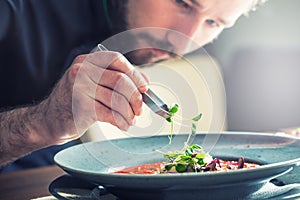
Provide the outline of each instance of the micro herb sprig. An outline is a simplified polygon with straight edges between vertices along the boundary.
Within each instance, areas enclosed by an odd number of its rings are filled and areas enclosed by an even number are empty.
[[[214,159],[207,153],[202,149],[202,147],[196,144],[193,144],[180,151],[176,151],[170,152],[164,154],[164,158],[166,159],[166,163],[163,171],[168,173],[169,172],[176,172],[180,173],[187,172],[197,172],[199,171]]]
[[[199,114],[191,119],[192,123],[191,132],[188,137],[187,142],[186,140],[185,146],[188,146],[189,142],[190,144],[191,137],[194,137],[196,135],[197,129],[196,123],[202,118],[202,113]]]
[[[212,161],[212,157],[207,153],[206,154],[200,145],[196,144],[190,144],[190,139],[196,135],[197,127],[196,123],[202,118],[202,112],[196,116],[190,119],[183,119],[183,120],[191,122],[191,131],[186,141],[182,150],[178,151],[173,151],[165,153],[158,150],[157,151],[162,154],[166,160],[167,160],[163,170],[165,172],[172,172],[170,173],[176,172],[180,173],[187,172],[195,172],[200,171],[201,168],[205,166]],[[178,104],[174,104],[169,108],[169,112],[173,115],[166,120],[171,123],[171,132],[168,137],[169,139],[169,144],[171,143],[174,126],[174,117],[176,117],[174,114],[178,111],[179,107]]]
[[[174,115],[178,112],[179,108],[179,105],[177,104],[172,104],[168,109],[169,113],[173,115],[166,119],[171,125],[171,130],[169,135],[168,136],[169,140],[169,144],[171,144],[173,136],[174,126],[174,119],[176,116]],[[193,137],[196,133],[197,129],[196,122],[197,122],[201,119],[202,115],[202,113],[201,113],[196,116],[190,119],[182,119],[185,121],[190,121],[192,122],[191,129],[191,133],[190,133],[188,138],[185,144],[188,144],[191,138],[192,135]]]
[[[174,116],[176,112],[177,114],[179,107],[179,105],[178,104],[174,104],[168,108],[169,113],[170,113],[173,115],[171,116],[170,117],[166,119],[169,123],[170,121],[171,127],[171,131],[169,135],[168,134],[169,142],[170,143],[171,143],[173,135],[174,127]]]

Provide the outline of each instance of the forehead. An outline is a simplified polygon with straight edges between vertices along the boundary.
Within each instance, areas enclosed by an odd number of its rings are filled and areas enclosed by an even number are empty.
[[[250,10],[256,5],[258,1],[263,1],[261,0],[182,0],[177,2],[177,4],[181,2],[193,7],[193,9],[202,13],[219,14],[230,16],[233,18],[236,18],[242,14],[246,13]],[[173,8],[168,4],[176,2],[176,0],[128,0],[134,7],[137,6],[139,10],[147,10],[153,8],[155,9],[151,11],[154,13],[156,12],[155,7],[158,11],[162,6],[167,11]],[[177,14],[175,13],[169,13],[172,14]]]
[[[254,6],[257,1],[258,0],[186,0],[186,1],[191,3],[199,12],[204,13],[210,14],[214,16],[223,17],[227,18],[230,21],[234,21],[240,16],[243,14],[247,13]]]
[[[199,9],[206,10],[206,9],[215,10],[223,10],[228,12],[246,11],[250,9],[256,4],[257,0],[187,0],[185,1],[189,2],[195,6]]]

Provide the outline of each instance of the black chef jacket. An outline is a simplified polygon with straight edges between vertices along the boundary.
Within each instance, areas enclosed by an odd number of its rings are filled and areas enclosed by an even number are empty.
[[[105,19],[102,0],[0,0],[0,109],[4,110],[12,107],[29,104],[39,101],[48,95],[55,84],[69,66],[76,55],[83,53],[88,53],[95,45],[108,37],[110,32]],[[53,164],[53,157],[56,152],[75,143],[71,142],[65,145],[49,147],[35,152],[1,169],[4,172]]]

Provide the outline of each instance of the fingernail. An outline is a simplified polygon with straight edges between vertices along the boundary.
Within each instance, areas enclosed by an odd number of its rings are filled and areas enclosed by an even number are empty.
[[[144,85],[140,87],[139,86],[139,90],[141,93],[145,93],[148,89],[148,85]]]

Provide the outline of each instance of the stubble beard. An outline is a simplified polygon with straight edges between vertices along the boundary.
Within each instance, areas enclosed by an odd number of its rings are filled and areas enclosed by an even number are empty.
[[[152,35],[150,33],[144,32],[136,34],[133,30],[132,34],[129,30],[129,25],[127,16],[128,10],[127,4],[127,0],[121,0],[123,1],[115,0],[117,1],[111,0],[111,6],[113,6],[113,10],[112,13],[118,13],[118,15],[112,16],[113,27],[111,31],[113,35],[120,33],[126,30],[128,35],[125,42],[119,43],[120,49],[131,49],[129,50],[135,49],[135,50],[124,53],[124,55],[132,64],[141,66],[144,65],[150,65],[154,63],[160,62],[169,58],[173,58],[178,56],[174,52],[172,45],[165,40],[161,40],[157,39]],[[152,51],[152,47],[160,50],[165,53],[165,57],[156,56]]]

